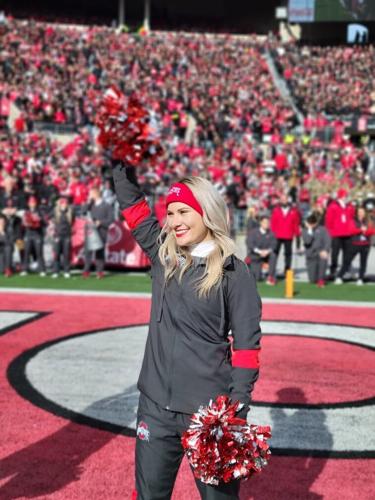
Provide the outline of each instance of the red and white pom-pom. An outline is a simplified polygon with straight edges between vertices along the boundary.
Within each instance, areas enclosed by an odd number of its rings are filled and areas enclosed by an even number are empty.
[[[98,137],[98,141],[104,148],[111,149],[113,158],[122,160],[129,164],[136,166],[144,159],[154,160],[162,151],[156,135],[149,125],[149,116],[138,100],[134,97],[127,98],[117,88],[113,86],[106,91],[100,104],[99,111],[95,121],[100,131]]]
[[[271,430],[269,426],[248,425],[244,419],[236,417],[236,413],[244,406],[240,402],[230,403],[228,396],[220,396],[206,407],[201,407],[191,418],[192,423],[182,437],[182,444],[188,459],[193,469],[195,477],[208,484],[217,485],[220,481],[227,482],[238,479],[247,479],[255,472],[260,472],[268,462],[271,453],[267,441],[271,436]]]

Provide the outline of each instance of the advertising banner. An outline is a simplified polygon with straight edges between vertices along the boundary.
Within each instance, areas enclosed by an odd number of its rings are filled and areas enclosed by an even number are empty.
[[[105,250],[105,264],[111,267],[126,269],[135,269],[149,267],[150,262],[147,256],[142,250],[133,237],[125,221],[115,221],[109,228]],[[85,231],[86,219],[82,218],[78,218],[74,224],[72,243],[72,265],[83,265]]]

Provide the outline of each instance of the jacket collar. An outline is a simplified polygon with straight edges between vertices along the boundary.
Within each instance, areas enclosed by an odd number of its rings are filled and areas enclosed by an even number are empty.
[[[235,258],[236,258],[233,253],[232,255],[228,256],[224,262],[223,268],[231,271],[235,269]],[[193,259],[195,266],[204,266],[206,262],[206,258],[202,257],[193,257]]]

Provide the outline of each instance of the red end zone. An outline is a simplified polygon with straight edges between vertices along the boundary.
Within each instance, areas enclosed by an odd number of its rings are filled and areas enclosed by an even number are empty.
[[[23,352],[45,342],[80,332],[148,322],[150,299],[138,298],[10,294],[1,293],[0,298],[2,311],[31,311],[49,313],[45,316],[0,335],[0,430],[0,498],[5,500],[14,498],[93,499],[130,499],[133,486],[134,467],[133,463],[134,439],[93,428],[58,417],[21,398],[10,385],[6,376],[7,368],[12,361]],[[256,398],[277,401],[286,385],[301,388],[308,402],[341,401],[373,397],[375,393],[374,379],[363,381],[373,363],[374,352],[355,346],[319,339],[273,336],[265,337],[261,362],[263,370],[256,392]],[[273,456],[269,465],[262,474],[243,484],[240,498],[265,500],[284,499],[368,499],[373,498],[373,479],[375,472],[375,461],[370,459],[344,459]],[[264,307],[263,320],[295,321],[375,327],[374,308],[275,304],[266,303]],[[185,462],[180,470],[173,499],[194,500],[199,498],[188,466]],[[311,375],[319,377],[319,384],[311,384]],[[315,387],[323,385],[318,394]]]

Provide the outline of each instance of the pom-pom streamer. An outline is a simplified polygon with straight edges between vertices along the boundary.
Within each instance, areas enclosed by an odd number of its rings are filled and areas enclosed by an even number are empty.
[[[147,159],[152,161],[161,154],[162,150],[158,141],[156,133],[151,128],[149,124],[149,116],[138,100],[134,97],[127,98],[115,87],[111,87],[105,93],[101,102],[98,115],[95,122],[99,129],[98,142],[105,148],[111,150],[113,158],[121,160],[134,166],[138,165],[142,160]]]
[[[190,427],[185,432],[182,437],[182,444],[186,455],[194,471],[194,475],[204,483],[218,485],[220,481],[227,482],[238,479],[248,479],[254,472],[260,472],[267,463],[271,454],[267,441],[271,436],[271,430],[269,426],[248,425],[244,419],[236,417],[236,413],[244,406],[240,402],[230,403],[228,396],[220,396],[206,407],[200,407],[197,413],[193,414]]]

